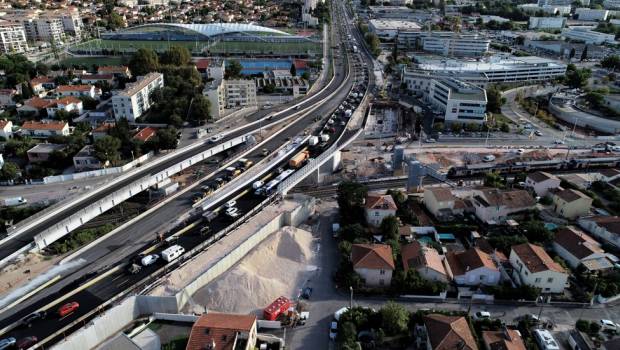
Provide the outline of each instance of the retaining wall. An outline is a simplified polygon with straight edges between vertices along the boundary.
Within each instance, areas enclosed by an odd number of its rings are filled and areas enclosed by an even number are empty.
[[[245,142],[247,136],[241,136],[225,143],[217,145],[209,149],[170,167],[160,172],[150,176],[148,175],[121,189],[108,195],[101,200],[94,203],[68,217],[47,229],[34,237],[35,246],[37,250],[41,250],[80,226],[117,205],[122,202],[175,174],[218,153]]]

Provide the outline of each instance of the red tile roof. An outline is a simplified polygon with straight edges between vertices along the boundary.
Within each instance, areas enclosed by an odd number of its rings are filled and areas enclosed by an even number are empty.
[[[30,81],[31,86],[34,86],[39,84],[48,83],[53,83],[54,81],[54,79],[50,77],[44,76],[40,76],[32,79]]]
[[[72,96],[68,96],[59,99],[55,102],[58,104],[65,104],[65,105],[73,103],[73,104],[77,104],[82,102],[79,98]]]
[[[392,254],[392,250],[390,245],[380,244],[353,244],[351,253],[353,266],[355,268],[382,269],[394,270],[395,266]]]
[[[108,131],[109,130],[115,126],[115,124],[113,123],[103,123],[93,130],[92,132],[103,133],[107,133]]]
[[[365,207],[368,209],[393,210],[397,210],[397,207],[391,195],[367,195],[365,203]]]
[[[512,249],[531,273],[535,273],[549,270],[563,273],[567,272],[547,254],[542,247],[528,243],[524,243],[512,247]]]
[[[44,109],[56,103],[58,101],[51,99],[43,99],[35,96],[25,101],[24,100],[24,105],[37,109]]]
[[[210,63],[210,60],[206,59],[200,59],[196,61],[195,62],[196,69],[201,70],[205,70],[209,67]]]
[[[152,127],[147,127],[141,130],[133,136],[133,139],[145,142],[147,141],[156,135],[157,131],[157,129]]]
[[[207,348],[207,345],[215,345],[214,349],[221,350],[232,350],[238,332],[249,333],[253,328],[256,322],[256,315],[246,315],[215,313],[209,313],[201,316],[193,326],[190,335],[186,348],[186,350],[202,350]]]
[[[526,350],[526,347],[521,336],[517,330],[509,329],[506,329],[498,331],[483,331],[482,334],[483,341],[490,350]]]
[[[293,60],[296,69],[307,69],[307,64],[306,60],[294,59],[294,62]]]
[[[448,316],[436,314],[433,314],[424,316],[424,323],[426,327],[428,336],[433,350],[453,350],[457,349],[464,350],[478,350],[478,346],[465,317],[459,316]]]
[[[583,219],[586,220],[591,221],[595,223],[599,226],[604,228],[611,233],[620,235],[620,217],[616,216],[595,216],[589,218]]]
[[[57,91],[63,92],[64,91],[89,91],[94,87],[91,85],[86,85],[83,84],[79,85],[61,85],[57,87]]]
[[[33,121],[27,121],[22,124],[22,129],[35,130],[60,130],[64,129],[67,125],[67,123],[62,121],[47,121],[43,122]]]
[[[429,268],[442,274],[447,275],[440,256],[437,251],[433,248],[423,246],[417,241],[413,241],[412,243],[401,246],[401,253],[403,268],[406,271],[411,268]]]
[[[483,267],[494,270],[498,270],[498,268],[490,255],[486,253],[477,247],[468,249],[464,252],[455,253],[453,252],[446,253],[446,258],[449,264],[451,270],[455,276],[463,275],[468,271]]]

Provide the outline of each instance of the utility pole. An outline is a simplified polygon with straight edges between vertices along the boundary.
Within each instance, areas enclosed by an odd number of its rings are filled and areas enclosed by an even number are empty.
[[[353,288],[354,287],[350,286],[350,309],[354,308],[353,307]]]
[[[542,324],[541,317],[544,305],[544,296],[540,295],[539,296],[537,299],[537,301],[540,300],[540,309],[538,315],[538,322],[539,326]]]

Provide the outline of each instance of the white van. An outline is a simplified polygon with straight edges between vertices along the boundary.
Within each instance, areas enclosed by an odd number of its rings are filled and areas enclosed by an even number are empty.
[[[225,202],[225,207],[228,208],[232,208],[236,206],[236,200],[231,200],[226,203]]]
[[[182,246],[178,245],[174,245],[162,251],[161,255],[164,260],[168,262],[170,262],[174,260],[180,256],[185,253],[185,249]]]

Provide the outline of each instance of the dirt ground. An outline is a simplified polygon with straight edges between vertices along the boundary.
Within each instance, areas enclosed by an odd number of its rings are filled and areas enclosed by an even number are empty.
[[[62,256],[50,257],[35,253],[30,253],[22,260],[15,264],[12,264],[3,268],[0,273],[2,277],[0,281],[0,296],[12,290],[16,286],[22,286],[33,278],[46,271],[63,258]]]
[[[241,313],[259,312],[279,296],[285,296],[294,300],[306,281],[316,270],[315,260],[316,252],[316,243],[312,231],[291,227],[285,227],[269,237],[240,261],[239,263],[193,295],[195,308],[201,309],[200,305],[204,305],[207,309],[224,312]]]

